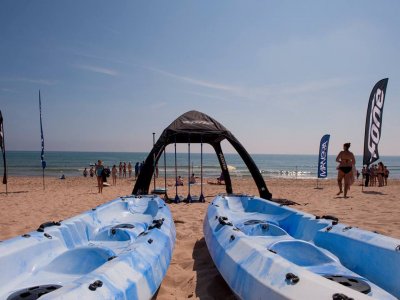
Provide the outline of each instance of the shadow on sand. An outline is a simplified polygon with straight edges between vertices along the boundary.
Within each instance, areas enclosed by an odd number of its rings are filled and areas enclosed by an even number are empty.
[[[376,195],[380,195],[384,196],[382,195],[388,195],[386,194],[381,192],[375,191],[362,191],[362,193],[367,194]]]
[[[27,193],[30,191],[16,191],[12,192],[6,192],[8,193],[4,192],[0,192],[0,194],[4,195],[9,194],[18,194],[23,193]]]
[[[219,299],[232,300],[236,298],[218,271],[213,262],[208,250],[204,237],[202,239],[198,240],[195,244],[193,251],[192,256],[194,260],[194,264],[193,269],[197,272],[197,277],[196,294],[198,298],[203,300],[208,299]]]

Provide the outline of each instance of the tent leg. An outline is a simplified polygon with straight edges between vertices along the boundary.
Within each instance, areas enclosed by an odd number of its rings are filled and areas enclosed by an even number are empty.
[[[177,171],[177,161],[176,144],[176,137],[175,139],[175,177],[176,181],[175,186],[176,193],[174,201],[176,203],[180,203],[180,199],[178,195],[177,176],[178,178]]]
[[[205,198],[203,194],[203,145],[202,136],[201,139],[201,191],[199,199],[199,203],[200,202],[204,203],[205,202]]]
[[[170,201],[169,200],[167,193],[167,182],[166,165],[166,146],[165,144],[164,151],[164,190],[165,188],[164,201],[166,202]]]
[[[187,201],[188,203],[192,203],[192,199],[190,191],[191,186],[190,181],[190,175],[191,177],[190,172],[190,138],[189,136],[188,145],[188,192]]]

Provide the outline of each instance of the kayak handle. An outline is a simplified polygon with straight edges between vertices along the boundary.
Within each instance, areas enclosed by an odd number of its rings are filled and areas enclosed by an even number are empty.
[[[227,217],[221,216],[217,218],[219,219],[218,220],[221,225],[225,225],[232,226],[234,225],[230,222],[229,222]]]
[[[60,226],[61,224],[61,222],[50,221],[48,222],[42,223],[37,230],[39,232],[44,232],[44,229],[47,227],[56,226]]]
[[[322,215],[324,216],[319,217],[321,216],[316,216],[316,219],[323,219],[332,220],[332,225],[337,225],[339,221],[340,220],[336,217],[331,215]]]
[[[153,220],[153,224],[149,226],[149,230],[156,228],[160,229],[163,224],[163,222],[166,220],[163,218],[157,220]]]

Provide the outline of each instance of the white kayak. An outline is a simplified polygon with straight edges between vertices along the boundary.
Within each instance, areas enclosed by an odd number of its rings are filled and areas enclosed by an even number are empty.
[[[217,268],[234,293],[241,299],[333,299],[337,300],[354,299],[397,299],[400,295],[400,240],[340,224],[336,218],[331,216],[316,217],[260,198],[243,195],[220,195],[215,198],[208,208],[204,223],[204,234],[208,249]]]
[[[156,196],[127,196],[119,198],[67,220],[60,222],[48,222],[41,225],[37,231],[4,241],[0,243],[0,299],[14,300],[19,299],[85,299],[151,299],[159,287],[165,275],[171,259],[176,237],[175,228],[170,211],[162,199]]]

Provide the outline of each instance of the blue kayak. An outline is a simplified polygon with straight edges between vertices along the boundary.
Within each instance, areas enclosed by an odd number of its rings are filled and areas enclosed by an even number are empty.
[[[91,299],[151,299],[159,287],[165,275],[171,259],[176,237],[175,228],[170,211],[162,199],[156,196],[128,196],[116,199],[72,218],[61,222],[48,222],[41,225],[37,231],[4,241],[0,243],[0,299],[14,300],[19,299]]]
[[[332,216],[317,217],[261,198],[242,195],[220,195],[215,198],[208,208],[204,223],[204,233],[207,246],[217,268],[234,293],[241,299],[393,299],[400,297],[400,240],[341,224]]]

